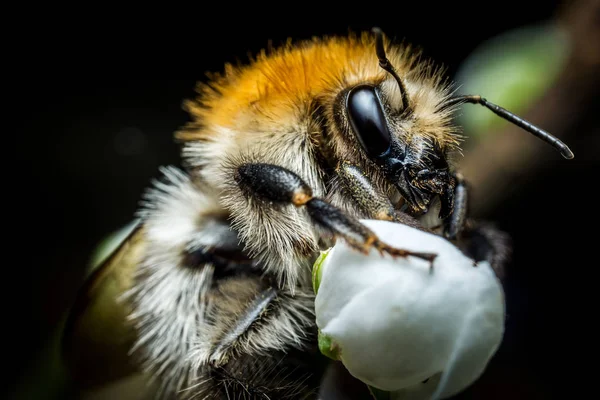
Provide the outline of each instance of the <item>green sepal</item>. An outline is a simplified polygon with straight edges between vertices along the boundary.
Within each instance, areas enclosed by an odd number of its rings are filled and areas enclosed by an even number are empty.
[[[544,22],[537,25],[530,25],[504,32],[493,38],[482,43],[461,65],[455,76],[455,80],[460,88],[460,94],[483,93],[485,98],[517,114],[523,114],[551,87],[564,69],[570,49],[568,36],[564,30],[552,22]],[[482,107],[462,107],[458,121],[470,137],[484,135],[506,126],[510,123]]]
[[[317,294],[320,284],[323,270],[321,269],[322,265],[325,260],[331,249],[326,250],[321,252],[321,253],[313,265],[312,276],[312,282],[314,293]]]
[[[341,351],[338,345],[334,342],[332,338],[323,334],[319,329],[318,334],[318,347],[322,354],[334,360],[341,360]]]

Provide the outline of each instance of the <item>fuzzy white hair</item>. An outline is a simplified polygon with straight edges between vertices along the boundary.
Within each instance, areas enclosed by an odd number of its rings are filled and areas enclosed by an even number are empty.
[[[197,340],[197,334],[204,323],[206,302],[202,298],[209,289],[214,269],[210,264],[200,268],[186,268],[183,264],[183,256],[191,241],[213,240],[211,234],[203,229],[208,217],[220,209],[215,198],[192,182],[188,176],[174,167],[161,168],[163,179],[154,181],[154,185],[145,195],[139,215],[145,224],[147,245],[147,253],[136,273],[134,287],[124,295],[133,304],[134,310],[130,317],[138,332],[138,339],[131,352],[141,359],[143,367],[152,377],[160,377],[161,396],[166,397],[190,384],[194,375],[188,357],[193,345]]]

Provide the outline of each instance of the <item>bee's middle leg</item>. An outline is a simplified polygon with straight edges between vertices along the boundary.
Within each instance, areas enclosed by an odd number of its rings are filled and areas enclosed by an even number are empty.
[[[489,223],[469,218],[468,208],[469,192],[469,185],[460,174],[456,174],[452,176],[456,181],[452,197],[452,210],[444,221],[444,236],[455,243],[466,254],[478,262],[483,260],[488,261],[500,279],[504,278],[504,270],[511,253],[510,236]]]
[[[359,207],[368,217],[368,218],[398,222],[418,229],[425,230],[419,222],[414,218],[402,212],[396,210],[394,206],[387,196],[369,180],[361,168],[351,163],[343,162],[336,168],[336,173],[340,177],[346,191]]]
[[[349,245],[361,252],[366,254],[373,248],[391,255],[403,257],[412,256],[433,262],[437,254],[411,251],[389,246],[380,240],[375,233],[362,224],[355,218],[322,199],[313,196],[311,188],[296,174],[285,168],[270,164],[256,163],[250,163],[239,166],[235,173],[234,179],[247,194],[263,201],[282,204],[292,204],[298,207],[305,207],[312,220],[320,227],[336,235],[344,238]]]
[[[465,229],[468,216],[468,206],[469,188],[467,184],[460,174],[455,174],[452,177],[456,182],[452,193],[448,193],[443,200],[442,214],[447,214],[447,216],[444,220],[444,236],[450,240],[457,240]]]

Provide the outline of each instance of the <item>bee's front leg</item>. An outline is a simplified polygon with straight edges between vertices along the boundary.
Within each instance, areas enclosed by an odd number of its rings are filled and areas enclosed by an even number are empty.
[[[489,262],[492,268],[500,280],[504,280],[505,270],[506,266],[511,256],[512,250],[511,238],[507,233],[500,230],[492,224],[484,221],[475,221],[471,220],[467,222],[465,229],[460,238],[457,242],[457,246],[467,255],[473,258],[476,262],[485,261]]]
[[[317,197],[313,197],[312,190],[299,176],[285,168],[270,164],[256,163],[242,164],[236,171],[234,178],[243,191],[252,196],[263,201],[284,204],[292,204],[297,207],[305,207],[313,222],[321,228],[345,239],[350,246],[363,253],[367,253],[373,248],[391,255],[403,257],[412,256],[433,262],[437,254],[417,252],[391,247],[380,240],[375,233],[362,224],[355,218],[329,203]]]

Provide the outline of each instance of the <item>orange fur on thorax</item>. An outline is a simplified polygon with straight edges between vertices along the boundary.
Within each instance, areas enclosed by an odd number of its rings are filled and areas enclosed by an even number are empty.
[[[227,63],[223,74],[212,76],[208,82],[199,84],[197,98],[184,104],[194,121],[176,135],[182,141],[200,140],[213,136],[215,127],[229,128],[241,132],[252,132],[255,121],[261,121],[263,127],[269,123],[285,125],[286,121],[296,121],[306,115],[313,100],[318,97],[332,100],[343,89],[358,83],[379,83],[390,77],[380,66],[376,55],[374,38],[367,33],[360,35],[351,35],[347,37],[317,38],[294,45],[290,43],[268,54],[264,50],[247,65],[235,67]],[[400,76],[407,80],[414,99],[422,108],[416,112],[422,117],[420,123],[423,128],[423,134],[429,134],[430,128],[440,126],[446,115],[435,115],[434,109],[446,93],[445,88],[441,87],[441,70],[433,68],[429,62],[418,62],[420,54],[407,46],[391,46],[386,43],[388,57]],[[448,135],[449,142],[454,142],[456,138]],[[437,135],[438,140],[446,135]]]
[[[265,116],[274,116],[285,112],[314,97],[359,81],[379,81],[385,78],[385,72],[379,67],[372,38],[366,35],[341,38],[315,39],[295,45],[288,44],[270,54],[263,50],[256,59],[246,66],[238,67],[226,65],[224,74],[215,77],[207,84],[200,84],[197,101],[186,103],[187,110],[204,126],[217,125],[226,127],[234,124],[240,115],[248,112],[261,114]],[[388,55],[401,74],[408,67],[409,61],[397,50]]]

